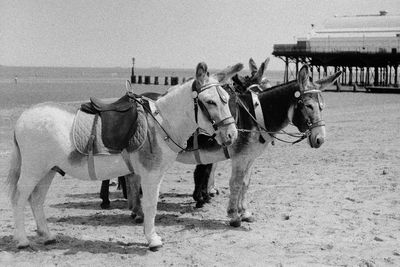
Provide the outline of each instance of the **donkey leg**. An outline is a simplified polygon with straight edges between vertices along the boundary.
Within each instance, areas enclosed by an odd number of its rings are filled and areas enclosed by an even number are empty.
[[[48,228],[47,223],[44,212],[43,207],[44,202],[51,183],[56,173],[57,172],[50,170],[36,186],[30,196],[29,200],[31,207],[37,226],[37,232],[40,236],[44,236],[45,240],[44,244],[46,245],[51,244],[56,242],[55,236],[51,234]]]
[[[214,197],[214,196],[219,194],[219,190],[216,188],[215,181],[215,173],[217,165],[217,163],[213,163],[215,164],[212,164],[212,169],[211,169],[208,181],[207,187],[207,191],[210,197]]]
[[[125,176],[119,176],[118,178],[118,182],[122,189],[123,195],[126,200],[127,198],[127,190]]]
[[[17,185],[16,191],[14,196],[11,200],[13,208],[13,213],[15,224],[14,238],[17,242],[17,248],[21,249],[29,246],[29,241],[26,234],[25,227],[25,222],[24,209],[28,200],[28,199],[32,192],[35,188],[40,179],[35,177],[43,177],[43,174],[37,175],[28,175],[26,170],[23,168],[21,171],[21,175]]]
[[[135,223],[143,223],[143,220],[144,216],[141,204],[141,193],[140,176],[135,174],[131,174],[126,176],[126,180],[128,192],[127,196],[128,198],[128,208],[132,210],[131,217],[134,219]]]
[[[252,160],[246,160],[242,158],[232,160],[232,171],[231,178],[229,183],[230,187],[230,195],[228,207],[227,211],[228,215],[231,219],[229,224],[234,227],[239,227],[241,224],[241,218],[239,212],[239,200],[242,189],[244,182],[245,177],[248,172],[252,162]]]
[[[152,181],[151,182],[150,177],[144,177],[146,178],[141,177],[141,182],[143,193],[143,200],[144,222],[144,233],[149,245],[149,249],[152,251],[157,251],[162,245],[162,241],[160,236],[156,233],[155,226],[155,218],[157,209],[157,205],[162,176],[161,175]]]
[[[208,180],[211,168],[212,168],[212,164],[200,164],[196,166],[194,173],[194,177],[195,187],[193,194],[193,198],[196,202],[196,208],[200,208],[203,207],[206,201],[204,198],[207,188]]]
[[[100,205],[102,209],[106,209],[110,207],[109,192],[109,184],[110,180],[103,180],[101,185],[100,196],[101,200],[102,198],[102,202]]]
[[[245,199],[247,191],[249,187],[251,178],[250,172],[248,169],[248,171],[244,178],[242,188],[239,194],[238,207],[238,211],[240,215],[241,221],[250,222],[254,222],[255,220],[251,213],[247,209],[247,204]]]

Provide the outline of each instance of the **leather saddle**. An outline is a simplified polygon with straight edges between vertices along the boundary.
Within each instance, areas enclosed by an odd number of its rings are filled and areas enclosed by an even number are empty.
[[[81,105],[81,110],[85,113],[94,114],[101,117],[101,135],[104,145],[108,148],[119,152],[128,147],[129,141],[136,131],[138,115],[136,97],[133,93],[128,93],[116,101],[110,103],[91,96],[90,101]]]

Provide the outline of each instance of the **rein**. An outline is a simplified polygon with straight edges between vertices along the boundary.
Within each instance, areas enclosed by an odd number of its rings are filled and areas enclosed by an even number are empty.
[[[236,122],[232,116],[223,119],[216,123],[211,117],[207,109],[201,101],[199,101],[198,96],[200,93],[214,86],[216,86],[217,91],[220,98],[223,103],[228,103],[228,99],[223,95],[221,85],[218,83],[213,83],[205,85],[197,89],[195,86],[195,82],[194,81],[192,86],[194,106],[195,115],[195,119],[196,125],[198,122],[198,106],[202,110],[204,114],[213,125],[214,131],[221,127],[227,126]],[[171,140],[174,145],[178,147],[182,151],[189,152],[193,151],[197,151],[200,149],[196,146],[195,148],[191,149],[184,148],[178,144],[175,140],[173,140],[166,130],[157,119],[156,116],[160,114],[157,110],[153,113],[151,110],[150,105],[148,106],[144,104],[144,100],[148,102],[153,101],[152,99],[142,96],[135,95],[133,98],[136,102],[143,106],[144,110],[149,113],[159,126],[166,135],[165,140]],[[194,138],[197,139],[199,132],[199,128],[197,128],[194,134]],[[214,134],[212,137],[215,137],[215,132]],[[197,144],[197,142],[194,143]]]

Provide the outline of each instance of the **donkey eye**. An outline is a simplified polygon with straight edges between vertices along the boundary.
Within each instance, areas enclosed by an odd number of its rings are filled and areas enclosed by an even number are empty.
[[[313,106],[309,104],[308,104],[304,106],[307,107],[305,108],[312,110],[313,110]]]
[[[216,101],[215,103],[213,100],[209,100],[205,102],[209,105],[216,105]]]

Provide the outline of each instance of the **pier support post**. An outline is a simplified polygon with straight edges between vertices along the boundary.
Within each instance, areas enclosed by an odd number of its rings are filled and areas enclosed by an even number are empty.
[[[398,80],[398,65],[395,65],[394,68],[394,83],[395,87],[399,87]]]
[[[349,67],[349,83],[347,84],[352,85],[353,81],[353,68],[351,67]],[[356,73],[356,78],[357,76],[357,67],[355,67]],[[357,82],[357,77],[356,79],[356,84]]]
[[[379,85],[379,71],[378,67],[375,67],[374,70],[374,85],[377,86]]]
[[[287,83],[289,78],[288,79],[289,75],[289,60],[287,56],[285,59],[285,66],[284,79],[284,83]]]

